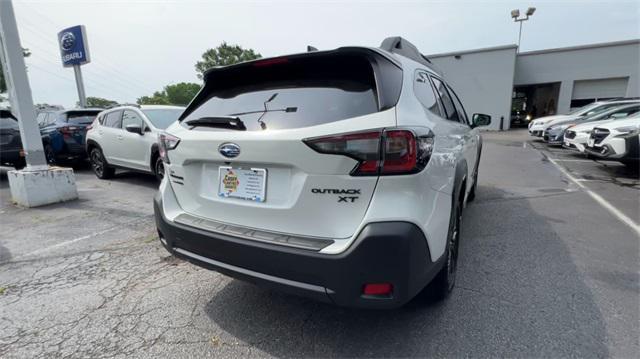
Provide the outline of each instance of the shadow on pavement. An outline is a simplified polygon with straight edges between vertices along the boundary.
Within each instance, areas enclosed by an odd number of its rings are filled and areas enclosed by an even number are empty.
[[[590,291],[574,264],[567,248],[544,218],[533,210],[526,199],[509,199],[498,188],[480,186],[477,199],[465,211],[457,287],[448,300],[440,303],[414,301],[402,309],[391,311],[365,311],[341,308],[265,290],[235,280],[230,282],[206,305],[205,312],[215,324],[238,339],[271,355],[286,357],[418,357],[433,356],[456,357],[603,357],[608,356],[603,319]]]

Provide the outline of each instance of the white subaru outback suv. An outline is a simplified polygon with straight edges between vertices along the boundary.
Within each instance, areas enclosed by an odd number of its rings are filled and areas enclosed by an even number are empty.
[[[107,179],[113,176],[116,168],[121,168],[154,174],[160,181],[164,175],[164,167],[160,157],[157,142],[158,133],[177,120],[185,107],[157,105],[148,105],[138,106],[128,105],[111,108],[100,113],[88,131],[86,143],[87,151],[92,168],[98,178]]]
[[[156,222],[161,242],[175,256],[240,279],[343,306],[378,308],[403,306],[433,280],[432,290],[442,299],[453,289],[457,264],[462,208],[474,196],[482,141],[477,126],[489,124],[491,117],[480,113],[468,118],[461,101],[432,65],[412,44],[400,38],[387,38],[380,48],[348,47],[252,61],[209,70],[204,77],[204,86],[175,124],[160,135],[159,142],[167,173],[154,200]]]

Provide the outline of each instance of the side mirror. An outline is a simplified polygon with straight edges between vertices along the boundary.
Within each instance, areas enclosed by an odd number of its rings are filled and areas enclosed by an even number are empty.
[[[142,135],[143,133],[143,129],[138,125],[137,125],[131,124],[133,125],[128,125],[125,127],[126,131],[133,133],[138,133],[136,134]]]
[[[483,126],[487,126],[491,124],[491,117],[492,116],[484,114],[476,113],[472,115],[472,126],[473,128]]]

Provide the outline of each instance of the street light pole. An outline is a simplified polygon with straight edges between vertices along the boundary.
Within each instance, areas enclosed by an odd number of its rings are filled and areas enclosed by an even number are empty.
[[[518,54],[520,52],[520,48],[523,22],[526,21],[535,13],[536,9],[535,7],[529,7],[526,12],[526,16],[521,18],[520,17],[520,11],[519,9],[515,9],[511,11],[511,17],[513,18],[514,22],[518,22],[519,24],[519,28],[518,45],[517,50]]]
[[[521,21],[523,20],[519,21],[519,29],[518,46],[518,53],[519,51],[521,40],[522,31],[523,21]]]

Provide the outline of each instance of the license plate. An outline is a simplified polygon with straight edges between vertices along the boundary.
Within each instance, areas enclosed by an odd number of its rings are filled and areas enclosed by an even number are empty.
[[[595,140],[593,139],[589,139],[587,143],[587,144],[589,147],[593,147],[595,142]]]
[[[265,202],[267,170],[258,168],[244,169],[221,166],[219,169],[219,178],[218,195],[221,197],[228,197],[237,198],[259,202]]]
[[[564,145],[568,147],[569,146],[570,146],[569,142],[568,141],[564,141]]]

